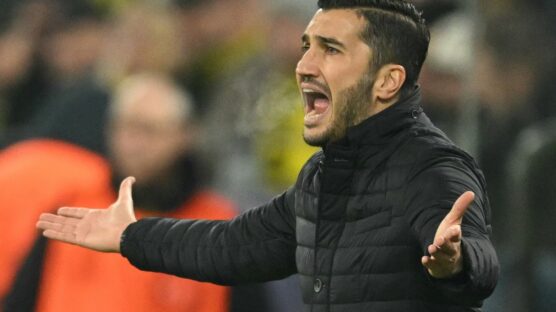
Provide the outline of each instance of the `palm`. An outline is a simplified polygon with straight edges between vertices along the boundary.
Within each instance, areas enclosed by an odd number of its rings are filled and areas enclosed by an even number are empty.
[[[111,214],[113,214],[112,208],[104,210],[94,209],[86,212],[83,218],[76,223],[74,233],[76,244],[89,248],[102,251],[109,251],[103,249],[110,245],[110,241],[106,234],[110,232],[112,227],[118,225],[111,221]]]
[[[131,197],[131,189],[134,179],[128,178],[121,183],[118,200],[107,209],[71,208],[59,208],[57,215],[51,214],[42,214],[36,226],[44,231],[43,234],[46,237],[77,245],[99,251],[110,252],[118,252],[120,237],[123,231],[128,225],[136,220],[133,211],[133,205]]]

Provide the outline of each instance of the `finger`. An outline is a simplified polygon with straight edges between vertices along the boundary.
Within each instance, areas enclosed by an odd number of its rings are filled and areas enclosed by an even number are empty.
[[[439,257],[448,256],[446,257],[451,257],[457,254],[459,249],[458,248],[455,244],[454,244],[448,243],[450,244],[446,244],[439,248],[437,246],[431,245],[429,246],[428,250],[430,255],[438,258]]]
[[[45,230],[53,229],[53,225],[54,223],[46,221],[39,221],[36,223],[36,227],[44,231]]]
[[[118,202],[119,202],[124,205],[127,205],[132,203],[132,186],[135,181],[135,177],[126,177],[128,178],[124,179],[120,185],[119,193],[118,198]]]
[[[431,245],[429,245],[427,249],[430,255],[432,255],[440,251],[445,243],[445,241],[444,237],[440,236],[437,236]]]
[[[428,246],[427,250],[429,254],[430,256],[431,254],[431,256],[436,254],[437,253],[441,251],[440,246],[433,244],[432,244]]]
[[[63,208],[58,209],[57,213],[58,215],[68,217],[80,219],[87,215],[90,210],[91,209],[83,208],[65,207],[61,207]]]
[[[428,250],[429,254],[434,255],[438,253],[442,253],[447,255],[452,256],[458,253],[460,248],[461,236],[461,228],[458,224],[450,228],[445,232],[447,236],[438,236],[430,246],[429,244]]]
[[[430,275],[436,278],[440,278],[447,277],[451,275],[449,266],[454,265],[454,261],[449,261],[450,265],[446,265],[448,264],[442,260],[431,257],[423,256],[421,260],[422,265],[426,268]]]
[[[81,219],[78,219],[70,217],[66,217],[57,215],[49,214],[45,214],[40,216],[39,220],[41,221],[45,221],[55,223],[71,225],[76,225],[79,221]]]
[[[427,268],[433,270],[441,266],[441,265],[445,265],[448,263],[454,263],[456,262],[456,258],[452,256],[449,256],[441,252],[439,252],[434,255],[427,256],[423,256],[421,260],[422,264]]]
[[[70,233],[64,233],[58,232],[54,230],[45,230],[42,235],[50,239],[53,239],[73,244],[77,244],[77,242],[74,234]]]
[[[421,262],[424,267],[429,270],[434,270],[436,265],[436,260],[434,257],[428,256],[424,256],[421,258]]]
[[[446,246],[442,249],[439,249],[433,245],[428,246],[428,250],[430,257],[437,259],[446,259],[450,258],[454,256],[458,253],[458,251],[455,247],[451,246]]]
[[[427,268],[428,268],[429,260],[430,262],[430,257],[426,256],[423,256],[421,259],[421,261],[422,265],[426,267]]]
[[[449,223],[461,224],[464,215],[467,210],[473,201],[474,201],[475,195],[472,191],[467,191],[460,196],[454,203],[451,210],[445,218]]]
[[[51,216],[55,216],[54,214],[50,213],[41,213],[39,217],[39,220],[44,220],[42,219],[49,218]]]
[[[39,229],[46,230],[51,230],[62,233],[74,233],[76,228],[75,225],[71,224],[66,224],[53,222],[43,221],[39,221],[38,223],[37,221],[37,226]]]

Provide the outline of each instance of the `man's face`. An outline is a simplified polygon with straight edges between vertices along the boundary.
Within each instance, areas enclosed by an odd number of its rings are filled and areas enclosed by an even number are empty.
[[[303,37],[303,46],[304,54],[297,66],[296,73],[299,86],[305,103],[304,138],[309,145],[322,146],[329,142],[337,140],[344,136],[347,128],[357,124],[369,116],[371,107],[373,81],[369,67],[371,55],[371,49],[359,36],[365,25],[364,18],[360,17],[352,10],[335,9],[325,11],[319,10],[307,27]]]

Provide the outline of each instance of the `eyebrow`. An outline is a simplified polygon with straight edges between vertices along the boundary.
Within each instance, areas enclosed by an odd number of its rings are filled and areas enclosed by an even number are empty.
[[[331,37],[317,36],[319,35],[315,36],[320,43],[325,44],[330,44],[335,45],[342,48],[345,48],[345,45],[337,39]],[[304,33],[301,39],[303,43],[309,42],[309,35]]]

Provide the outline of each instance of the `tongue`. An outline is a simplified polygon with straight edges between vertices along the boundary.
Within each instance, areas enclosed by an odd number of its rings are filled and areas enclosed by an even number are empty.
[[[314,102],[314,109],[317,114],[320,114],[325,112],[329,106],[329,100],[325,98],[316,98]]]

